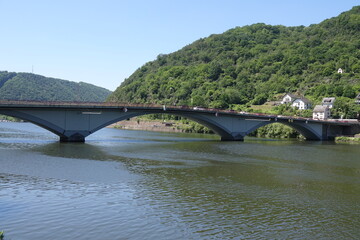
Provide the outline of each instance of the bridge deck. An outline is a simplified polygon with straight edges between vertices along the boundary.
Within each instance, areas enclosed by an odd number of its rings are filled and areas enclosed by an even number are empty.
[[[312,122],[322,123],[326,124],[347,126],[355,124],[360,124],[357,119],[344,119],[340,120],[336,119],[320,120],[294,116],[290,116],[276,115],[260,113],[251,113],[247,112],[212,108],[208,108],[184,106],[171,106],[155,104],[136,104],[126,103],[104,102],[57,102],[23,101],[10,101],[2,100],[0,103],[0,109],[19,108],[48,108],[55,109],[53,108],[66,109],[104,109],[121,109],[152,110],[161,110],[169,112],[167,113],[186,112],[196,112],[218,114],[234,115],[241,116],[249,120],[252,118],[259,120],[260,119],[283,120],[293,121]]]

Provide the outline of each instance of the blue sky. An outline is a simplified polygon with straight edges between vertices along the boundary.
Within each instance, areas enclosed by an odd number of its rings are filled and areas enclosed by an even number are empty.
[[[117,0],[0,0],[0,71],[31,72],[49,77],[59,78],[77,82],[81,81],[97,85],[114,91],[125,78],[129,77],[135,70],[147,62],[156,59],[157,55],[170,53],[176,51],[200,38],[206,37],[214,33],[221,33],[234,27],[248,25],[260,22],[273,25],[297,26],[315,24],[349,10],[354,6],[360,5],[359,0],[223,0]]]

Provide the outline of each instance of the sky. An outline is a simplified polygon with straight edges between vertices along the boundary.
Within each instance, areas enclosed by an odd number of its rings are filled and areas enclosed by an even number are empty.
[[[87,82],[113,91],[137,69],[147,62],[155,60],[159,54],[170,54],[195,41],[213,34],[220,34],[234,27],[262,23],[273,25],[295,26],[317,24],[326,19],[337,16],[342,12],[350,10],[353,6],[360,5],[359,0],[0,0],[0,71],[19,72],[31,72],[45,76],[78,82]]]

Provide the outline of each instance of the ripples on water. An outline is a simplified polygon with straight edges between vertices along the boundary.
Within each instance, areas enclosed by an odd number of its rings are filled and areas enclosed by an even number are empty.
[[[220,142],[217,137],[209,136],[172,134],[104,129],[89,137],[87,144],[59,144],[57,137],[30,124],[2,123],[0,129],[0,230],[5,230],[5,239],[297,239],[360,239],[360,201],[360,177],[359,145],[338,145],[331,143],[316,143],[249,139],[244,142]]]

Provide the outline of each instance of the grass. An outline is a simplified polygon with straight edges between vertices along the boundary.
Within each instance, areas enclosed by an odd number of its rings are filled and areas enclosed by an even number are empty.
[[[274,113],[273,108],[275,107],[271,105],[263,104],[265,105],[251,105],[251,107],[255,112],[270,113]]]
[[[341,142],[356,143],[360,143],[360,138],[358,137],[351,137],[339,136],[341,137],[336,137],[335,140],[337,142]]]

